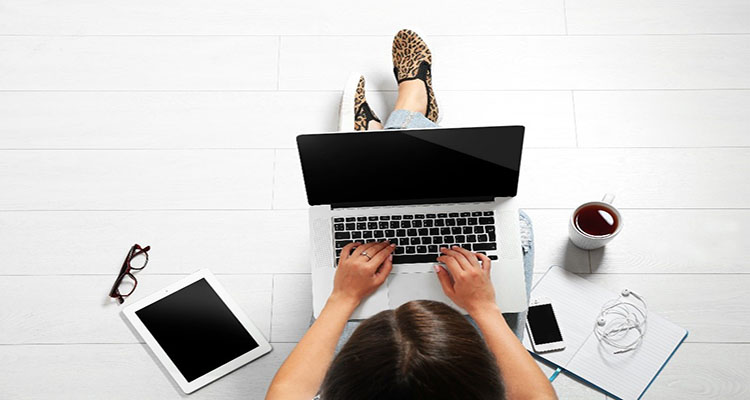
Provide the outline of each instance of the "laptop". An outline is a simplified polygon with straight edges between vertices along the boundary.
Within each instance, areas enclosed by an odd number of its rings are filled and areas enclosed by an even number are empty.
[[[398,245],[394,251],[393,270],[383,285],[359,305],[351,319],[365,319],[383,310],[395,308],[411,300],[422,299],[442,301],[461,311],[443,292],[433,268],[441,246],[458,245],[475,252],[484,252],[492,261],[491,278],[496,291],[497,304],[503,312],[521,312],[527,308],[518,211],[516,200],[524,132],[524,126],[501,126],[496,127],[440,128],[298,135],[297,142],[308,201],[312,258],[311,268],[314,314],[317,319],[333,287],[333,280],[342,247],[353,241],[366,242],[388,240]]]

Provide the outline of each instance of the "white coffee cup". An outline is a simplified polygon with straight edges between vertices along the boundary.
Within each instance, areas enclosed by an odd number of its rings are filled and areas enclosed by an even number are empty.
[[[604,246],[611,241],[614,237],[618,235],[622,228],[623,224],[622,218],[618,210],[611,204],[614,199],[614,194],[605,194],[604,198],[600,201],[594,201],[585,203],[576,208],[572,214],[569,223],[569,237],[572,243],[578,247],[585,250],[590,250],[600,248]],[[610,214],[607,218],[614,217],[616,226],[614,232],[601,235],[595,235],[585,232],[577,226],[575,219],[581,209],[589,206],[599,206]]]

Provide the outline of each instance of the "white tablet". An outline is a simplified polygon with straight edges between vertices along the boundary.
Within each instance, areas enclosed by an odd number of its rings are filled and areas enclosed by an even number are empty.
[[[123,309],[123,314],[185,393],[190,393],[271,351],[271,346],[219,283],[209,270],[201,270]]]

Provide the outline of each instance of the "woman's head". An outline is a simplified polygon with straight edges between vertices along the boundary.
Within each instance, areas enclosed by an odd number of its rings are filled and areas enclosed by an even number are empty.
[[[325,400],[372,399],[502,399],[504,391],[495,358],[477,331],[460,313],[440,302],[422,300],[409,302],[394,310],[384,311],[362,322],[338,355],[334,359],[321,386],[321,398]]]

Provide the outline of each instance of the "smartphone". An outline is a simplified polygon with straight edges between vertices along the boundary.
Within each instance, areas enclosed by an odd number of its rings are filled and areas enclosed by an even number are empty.
[[[564,349],[565,345],[550,299],[544,298],[532,299],[528,309],[526,326],[534,351],[540,353]]]

